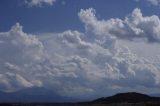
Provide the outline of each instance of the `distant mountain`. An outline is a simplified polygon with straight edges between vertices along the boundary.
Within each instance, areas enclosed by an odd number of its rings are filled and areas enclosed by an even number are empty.
[[[40,88],[31,88],[33,89],[28,89],[19,91],[14,93],[5,93],[1,92],[0,95],[0,106],[21,106],[107,106],[105,105],[110,106],[160,106],[160,97],[152,97],[147,95],[134,92],[124,93],[120,93],[109,97],[105,97],[101,98],[88,102],[70,103],[57,103],[57,101],[61,102],[65,102],[73,100],[74,101],[73,99],[69,98],[61,97],[49,90],[44,89]],[[7,102],[7,104],[4,104],[2,103]]]
[[[154,94],[150,94],[150,96],[159,97],[160,97],[160,93],[156,93]]]
[[[73,101],[72,102],[78,101],[76,99],[62,96],[60,96],[56,93],[51,90],[50,90],[43,88],[27,88],[29,89],[24,89],[19,91],[10,93],[0,92],[0,103],[56,103],[69,102]],[[121,93],[108,97],[104,97],[94,100],[90,102],[84,102],[81,104],[85,103],[90,104],[102,104],[119,103],[131,103],[148,102],[160,102],[160,97],[153,97],[143,94],[134,92],[130,92],[128,93]]]
[[[27,88],[29,89],[24,89],[19,91],[10,93],[0,92],[0,103],[9,103],[7,102],[12,103],[31,103],[36,102],[34,103],[41,102],[39,103],[45,102],[45,103],[49,102],[53,103],[54,102],[63,102],[76,101],[72,98],[60,96],[56,93],[50,90],[43,88]]]
[[[108,97],[106,97],[100,98],[91,102],[92,103],[101,103],[105,104],[116,103],[133,103],[148,102],[160,102],[160,97],[152,97],[147,95],[134,92],[130,92],[128,93],[121,93]]]

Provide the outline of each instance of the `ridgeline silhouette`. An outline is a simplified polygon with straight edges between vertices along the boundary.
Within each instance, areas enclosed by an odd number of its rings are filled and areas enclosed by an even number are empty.
[[[113,96],[100,98],[96,100],[92,101],[92,103],[102,103],[106,104],[115,103],[133,103],[148,102],[160,102],[160,97],[153,97],[143,94],[134,92],[130,92],[128,93],[120,93]]]

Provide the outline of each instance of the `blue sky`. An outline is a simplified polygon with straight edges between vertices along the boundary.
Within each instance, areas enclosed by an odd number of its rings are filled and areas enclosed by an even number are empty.
[[[0,91],[7,92],[14,92],[28,88],[40,87],[51,90],[61,96],[83,99],[94,98],[111,95],[120,92],[138,92],[150,94],[160,93],[159,89],[160,87],[160,42],[160,16],[160,0],[11,0],[1,0],[0,3],[0,78]]]
[[[40,6],[28,7],[24,2],[24,0],[12,0],[14,1],[6,0],[1,0],[0,7],[0,25],[0,31],[5,31],[9,30],[11,25],[16,24],[14,23],[19,22],[24,26],[24,30],[27,32],[58,32],[70,29],[76,30],[77,29],[81,31],[84,30],[83,27],[82,23],[80,22],[78,17],[77,14],[82,8],[84,9],[92,7],[92,8],[96,9],[98,17],[98,18],[102,19],[117,18],[115,17],[122,18],[122,19],[132,11],[135,7],[140,8],[143,12],[144,15],[153,15],[151,14],[159,15],[159,8],[160,7],[151,5],[147,2],[146,1],[136,2],[133,0],[125,0],[121,1],[113,0],[99,0],[101,1],[93,0],[67,0],[69,1],[57,0],[52,6],[44,5],[40,8],[38,7]],[[65,5],[62,4],[62,2],[65,2]]]

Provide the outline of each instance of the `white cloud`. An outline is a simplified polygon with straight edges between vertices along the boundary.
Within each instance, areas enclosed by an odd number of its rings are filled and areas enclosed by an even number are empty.
[[[25,0],[25,3],[29,5],[30,7],[35,6],[39,6],[40,7],[46,4],[47,5],[53,6],[52,5],[57,1],[55,0]]]
[[[102,39],[103,39],[108,36],[112,35],[122,39],[126,39],[133,40],[137,38],[141,38],[146,39],[150,42],[159,42],[160,40],[160,21],[159,17],[155,15],[151,16],[143,16],[140,9],[137,8],[133,10],[133,11],[130,15],[130,16],[124,18],[126,19],[122,20],[118,18],[114,18],[107,20],[98,20],[95,15],[95,13],[96,13],[94,9],[90,8],[91,9],[85,10],[82,9],[79,14],[78,14],[81,20],[85,25],[86,30],[89,32],[95,33],[96,37]]]
[[[125,33],[124,37],[128,39],[126,33],[130,33],[131,27],[127,30],[124,24],[129,25],[130,22],[134,30],[133,32],[140,33],[139,30],[137,31],[137,23],[140,24],[142,20],[142,16],[138,8],[131,14],[131,18],[123,20],[117,19],[113,19],[106,21],[104,20],[100,21],[96,18],[94,9],[85,9],[87,10],[82,10],[79,14],[81,20],[85,23],[86,31],[85,33],[74,31],[69,30],[61,33],[45,34],[40,36],[28,34],[23,32],[22,26],[18,24],[14,25],[8,32],[0,32],[0,38],[2,43],[0,43],[0,90],[5,91],[14,91],[25,88],[38,86],[39,87],[44,87],[53,90],[61,95],[78,96],[83,96],[87,94],[92,96],[95,95],[102,95],[115,92],[116,90],[121,91],[127,88],[131,90],[139,90],[139,88],[144,87],[149,90],[151,88],[160,88],[160,74],[159,67],[151,62],[145,59],[140,58],[134,54],[126,47],[120,47],[116,45],[118,35],[115,33],[119,33],[121,38],[123,30]],[[146,22],[152,22],[152,17],[145,17]],[[154,28],[154,25],[149,26]],[[132,35],[133,38],[137,35]],[[69,90],[74,91],[69,93]],[[139,28],[144,29],[140,26]],[[133,19],[136,18],[136,21]],[[147,37],[150,35],[146,35]]]

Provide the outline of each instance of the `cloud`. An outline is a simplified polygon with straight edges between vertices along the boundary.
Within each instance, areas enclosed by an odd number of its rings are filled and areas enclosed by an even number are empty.
[[[123,20],[118,18],[112,18],[108,20],[99,20],[97,19],[95,13],[97,12],[93,9],[92,8],[85,10],[81,9],[80,13],[78,14],[81,20],[85,25],[85,29],[89,32],[95,33],[96,37],[102,39],[106,37],[106,36],[110,36],[110,35],[123,39],[133,40],[141,38],[141,39],[145,39],[150,42],[159,42],[160,40],[160,21],[159,17],[155,15],[151,16],[143,16],[140,9],[137,8],[133,10],[133,12]]]
[[[0,46],[0,91],[15,91],[26,88],[31,87],[43,87],[54,91],[61,95],[76,97],[85,97],[85,95],[89,95],[90,97],[99,96],[103,96],[114,93],[114,92],[128,90],[140,91],[144,92],[142,88],[146,88],[147,90],[159,88],[160,86],[160,74],[159,67],[151,62],[145,59],[139,57],[134,54],[126,47],[118,47],[116,44],[117,38],[121,38],[122,34],[121,32],[119,36],[115,34],[121,31],[127,33],[127,31],[132,31],[130,26],[128,30],[124,27],[124,23],[132,23],[133,29],[140,23],[139,21],[129,20],[112,19],[107,21],[98,21],[95,15],[95,10],[90,8],[91,9],[81,10],[79,14],[81,21],[85,23],[86,32],[82,32],[69,30],[59,33],[55,33],[38,35],[34,35],[23,32],[23,27],[18,23],[11,27],[11,29],[7,32],[0,32],[0,37],[1,41]],[[131,19],[136,16],[140,21],[142,17],[138,8],[132,14]],[[146,22],[153,18],[148,17]],[[128,39],[126,35],[131,36],[127,34],[123,36]],[[135,35],[130,35],[134,38]],[[142,33],[139,31],[136,33]],[[150,35],[146,35],[147,37]]]
[[[39,6],[40,7],[44,5],[48,5],[52,6],[56,1],[57,0],[25,0],[25,2],[28,6],[32,7],[33,6]]]
[[[156,6],[160,4],[160,0],[146,0],[149,2],[153,5],[157,5]]]
[[[160,2],[160,0],[145,0],[155,6],[159,6]],[[138,2],[139,1],[141,0],[134,0]]]

